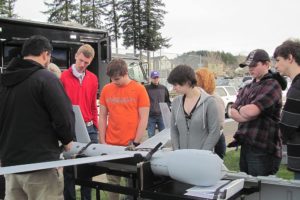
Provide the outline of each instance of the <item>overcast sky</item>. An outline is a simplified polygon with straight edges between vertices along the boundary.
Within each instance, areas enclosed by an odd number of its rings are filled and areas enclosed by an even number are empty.
[[[300,38],[300,15],[299,17],[300,0],[162,0],[166,5],[165,9],[168,13],[165,16],[165,26],[162,30],[163,36],[171,38],[172,47],[162,50],[163,53],[174,54],[179,54],[194,50],[209,50],[230,52],[235,55],[240,54],[246,55],[252,50],[258,48],[262,48],[272,54],[275,48],[285,40],[289,38]],[[43,4],[43,0],[17,0],[15,9],[18,15],[23,18],[40,21],[46,21],[46,17],[40,12],[46,9]]]

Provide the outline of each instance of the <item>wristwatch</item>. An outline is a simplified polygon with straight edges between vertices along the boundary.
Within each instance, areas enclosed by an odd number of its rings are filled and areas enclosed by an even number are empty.
[[[135,147],[141,144],[133,141],[132,143]]]

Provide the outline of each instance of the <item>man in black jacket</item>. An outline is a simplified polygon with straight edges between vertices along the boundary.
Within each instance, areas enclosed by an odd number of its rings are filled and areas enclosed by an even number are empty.
[[[52,47],[48,39],[42,36],[33,36],[24,42],[22,49],[22,54],[23,58],[14,58],[9,64],[6,71],[0,77],[0,158],[2,167],[9,166],[59,160],[60,153],[59,140],[63,145],[65,150],[70,150],[74,134],[74,127],[75,119],[71,104],[58,78],[46,69],[50,61]],[[55,168],[28,172],[24,173],[5,175],[6,183],[6,199],[14,200],[25,199],[63,199],[63,176],[61,170]]]
[[[276,63],[275,68],[283,75],[285,75],[292,79],[292,83],[287,93],[286,102],[283,109],[280,124],[280,129],[282,133],[283,138],[283,142],[287,144],[288,169],[295,172],[295,179],[300,180],[300,42],[288,40],[276,48],[274,55],[275,60],[276,58]]]
[[[169,93],[167,88],[159,83],[159,72],[157,71],[152,71],[150,76],[151,80],[150,86],[149,84],[145,86],[149,96],[150,102],[150,110],[149,114],[147,130],[148,130],[148,136],[149,138],[155,135],[155,130],[157,125],[159,131],[162,131],[165,127],[164,123],[163,122],[161,111],[159,105],[159,103],[164,102],[166,102],[170,108],[171,103],[169,97]]]

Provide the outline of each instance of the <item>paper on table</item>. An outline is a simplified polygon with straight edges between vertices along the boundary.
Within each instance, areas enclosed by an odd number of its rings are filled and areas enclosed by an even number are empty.
[[[206,199],[213,199],[214,197],[214,193],[201,193],[190,191],[184,194],[190,196],[205,198]]]
[[[188,191],[184,194],[186,195],[195,196],[205,198],[213,199],[214,195],[214,193],[217,189],[226,184],[230,181],[228,180],[221,180],[215,185],[207,187],[204,187],[196,186],[186,190]]]

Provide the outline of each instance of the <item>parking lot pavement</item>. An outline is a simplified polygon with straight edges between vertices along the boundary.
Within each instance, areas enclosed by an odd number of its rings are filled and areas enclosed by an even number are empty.
[[[231,119],[226,119],[225,122],[224,127],[224,131],[223,131],[225,136],[226,144],[230,143],[233,139],[233,136],[237,129],[237,127],[238,123]]]

